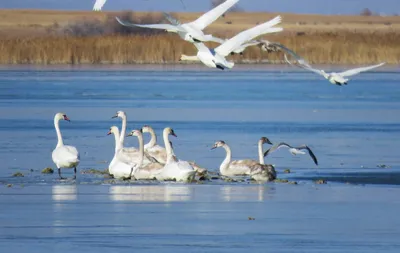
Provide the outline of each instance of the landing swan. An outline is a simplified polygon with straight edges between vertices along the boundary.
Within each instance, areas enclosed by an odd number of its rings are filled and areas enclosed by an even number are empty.
[[[80,160],[80,156],[78,151],[75,146],[64,145],[61,133],[59,126],[59,121],[62,120],[70,121],[70,120],[65,113],[57,113],[54,118],[54,124],[57,135],[58,141],[56,148],[52,151],[52,161],[57,165],[58,172],[60,179],[66,179],[61,176],[61,168],[74,168],[74,179],[76,179],[76,172],[77,172],[76,168],[79,164]]]
[[[219,147],[223,147],[226,151],[226,157],[220,166],[220,173],[225,176],[237,176],[248,175],[252,178],[257,181],[271,181],[276,179],[276,171],[272,165],[268,165],[262,164],[254,160],[241,160],[231,161],[231,150],[229,146],[225,142],[220,140],[220,141],[215,142],[214,146],[210,149],[214,149]]]
[[[211,35],[205,35],[203,30],[217,19],[222,15],[230,8],[240,0],[227,0],[203,15],[193,22],[181,24],[179,21],[173,18],[169,14],[165,13],[163,14],[171,24],[144,24],[146,25],[135,24],[120,20],[117,16],[116,19],[121,25],[131,27],[138,27],[156,29],[166,30],[168,32],[176,33],[183,39],[191,43],[212,41],[219,42],[220,39],[216,38]]]
[[[307,150],[310,156],[315,164],[318,165],[318,162],[316,157],[312,150],[306,145],[302,145],[298,147],[294,147],[284,142],[282,142],[280,143],[275,145],[269,149],[264,153],[263,157],[265,157],[271,153],[281,148],[281,147],[285,147],[289,149],[289,152],[293,155],[301,154],[304,155],[305,153],[305,152],[301,150]]]
[[[232,38],[225,41],[220,45],[214,49],[210,49],[202,43],[194,43],[194,44],[198,51],[196,57],[181,57],[180,61],[181,60],[188,60],[201,61],[205,65],[211,68],[217,68],[223,70],[227,68],[231,69],[234,65],[234,63],[229,61],[225,58],[240,47],[244,43],[253,39],[263,34],[270,33],[279,32],[283,30],[282,28],[278,27],[273,27],[281,22],[281,18],[282,17],[278,16],[273,19],[257,26],[241,32]]]
[[[142,161],[143,163],[144,157],[144,146],[143,135],[141,130],[133,130],[127,135],[130,136],[135,136],[138,138],[139,146],[139,163],[137,167],[133,172],[133,177],[138,180],[142,180],[153,179],[156,177],[153,175],[160,173],[164,166],[163,164],[159,163],[151,163],[147,165],[143,166]]]
[[[173,150],[168,137],[170,135],[177,137],[173,130],[169,127],[164,129],[163,134],[164,143],[166,148],[167,155],[167,159],[166,163],[161,172],[155,175],[157,180],[163,181],[166,180],[172,180],[189,182],[193,180],[195,176],[196,172],[190,164],[186,161],[182,161],[177,159],[173,152]]]
[[[276,45],[284,50],[295,58],[297,63],[293,64],[289,61],[286,54],[284,55],[285,61],[291,65],[294,65],[300,68],[313,72],[322,76],[326,79],[331,83],[339,86],[346,85],[350,79],[346,78],[352,76],[359,74],[362,72],[368,71],[377,68],[387,63],[383,62],[379,64],[357,68],[338,73],[334,72],[327,73],[323,70],[313,68],[307,61],[299,56],[293,51],[282,45],[278,43],[274,45]]]
[[[112,160],[109,165],[109,174],[110,174],[115,178],[120,179],[131,178],[133,172],[137,165],[136,163],[132,163],[132,161],[130,157],[129,158],[129,153],[126,153],[121,142],[120,141],[120,136],[119,132],[118,127],[114,126],[112,126],[107,134],[108,135],[114,134],[115,142],[115,151],[114,156]]]

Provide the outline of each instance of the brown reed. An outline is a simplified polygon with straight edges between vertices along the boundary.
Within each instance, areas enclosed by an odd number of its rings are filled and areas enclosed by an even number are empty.
[[[18,38],[0,38],[0,64],[115,64],[159,64],[178,63],[181,54],[194,55],[197,51],[192,44],[182,40],[175,34],[161,33],[163,34],[105,35],[82,37],[53,35],[44,37]],[[267,37],[273,41],[280,42],[306,59],[311,63],[322,64],[371,64],[381,62],[386,62],[390,64],[398,64],[400,60],[400,33],[390,32],[379,32],[359,33],[351,31],[329,32],[320,32],[316,31],[303,34],[295,33],[282,33]],[[255,47],[247,49],[243,56],[233,56],[232,59],[236,62],[250,62],[254,63],[261,62],[281,63],[283,58],[282,53],[266,53]],[[207,44],[209,46],[218,46],[214,43]]]

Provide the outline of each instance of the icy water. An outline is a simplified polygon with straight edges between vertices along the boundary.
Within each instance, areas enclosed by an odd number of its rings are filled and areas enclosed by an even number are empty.
[[[400,141],[400,72],[394,67],[355,76],[346,87],[337,87],[315,75],[285,67],[240,66],[231,71],[217,71],[195,66],[143,67],[109,66],[75,68],[63,67],[40,68],[3,66],[0,70],[0,183],[0,252],[97,252],[105,249],[112,252],[153,251],[172,252],[267,252],[400,252],[400,199],[400,158],[397,151]],[[194,160],[211,171],[217,171],[225,155],[223,149],[209,150],[216,140],[224,140],[232,149],[234,159],[249,158],[257,159],[257,141],[262,135],[274,142],[284,141],[294,145],[308,144],[320,160],[317,167],[307,155],[293,156],[284,148],[272,154],[265,161],[275,165],[279,178],[297,181],[297,185],[277,183],[255,184],[250,182],[234,183],[216,181],[200,184],[125,182],[111,183],[102,176],[78,173],[77,181],[60,182],[55,175],[44,175],[39,172],[46,167],[53,167],[51,152],[57,143],[52,119],[56,112],[65,112],[72,122],[60,122],[65,144],[75,145],[81,153],[80,171],[91,168],[104,170],[113,156],[114,138],[106,135],[111,125],[121,126],[120,120],[111,118],[117,110],[124,110],[128,116],[128,129],[135,129],[149,123],[155,129],[162,145],[160,133],[165,126],[171,126],[179,137],[172,139],[176,155],[182,160]],[[125,146],[137,146],[136,138],[127,138]],[[323,178],[328,184],[318,185],[313,182]],[[24,173],[24,177],[11,177],[16,172]],[[65,170],[63,175],[71,177],[72,171]],[[291,174],[282,173],[289,167]]]

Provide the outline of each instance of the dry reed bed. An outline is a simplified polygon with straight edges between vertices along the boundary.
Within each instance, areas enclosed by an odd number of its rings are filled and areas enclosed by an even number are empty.
[[[193,45],[180,39],[176,34],[159,34],[155,35],[105,36],[81,37],[54,36],[38,38],[8,39],[0,39],[0,64],[99,64],[103,63],[124,64],[132,64],[151,63],[155,64],[178,63],[181,54],[194,55],[196,51]],[[268,37],[287,46],[312,63],[325,64],[370,64],[384,61],[390,64],[398,64],[400,60],[400,33],[356,33],[350,32],[332,33],[315,32],[305,34],[300,36],[295,34],[279,34]],[[237,62],[282,62],[282,53],[269,53],[263,52],[256,47],[248,49],[243,56],[237,56],[231,57]]]

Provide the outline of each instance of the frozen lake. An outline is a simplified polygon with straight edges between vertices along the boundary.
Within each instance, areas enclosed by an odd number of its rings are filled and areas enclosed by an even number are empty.
[[[72,250],[94,252],[106,248],[112,251],[127,252],[132,250],[174,252],[242,252],[247,249],[257,252],[294,252],[399,252],[400,219],[396,218],[400,210],[400,159],[397,148],[400,144],[400,73],[392,68],[362,74],[353,78],[346,87],[335,86],[318,76],[284,67],[241,66],[230,71],[217,71],[194,66],[136,67],[101,66],[97,67],[4,67],[0,68],[0,188],[0,252],[68,252]],[[265,135],[273,142],[284,141],[294,145],[308,144],[320,161],[317,167],[308,156],[293,156],[283,149],[272,154],[265,162],[275,165],[279,178],[298,181],[298,185],[271,183],[262,185],[250,183],[207,182],[203,185],[171,183],[135,183],[121,182],[111,185],[104,177],[78,173],[85,169],[106,169],[114,154],[114,138],[106,135],[111,125],[121,126],[120,120],[111,118],[120,109],[128,114],[128,129],[137,129],[146,124],[153,126],[162,145],[160,134],[164,127],[171,126],[179,136],[173,140],[176,155],[183,160],[192,160],[212,171],[217,171],[225,155],[223,149],[209,150],[216,140],[224,140],[232,149],[234,159],[257,158],[257,140]],[[72,122],[60,122],[65,144],[75,145],[82,154],[76,181],[60,182],[55,175],[44,175],[39,172],[46,167],[54,167],[50,155],[57,143],[52,119],[57,112],[65,112]],[[136,138],[126,138],[126,146],[137,146]],[[315,179],[325,179],[329,184],[315,185]],[[24,173],[24,177],[11,177],[16,172]],[[64,170],[63,175],[71,177],[72,171]],[[292,169],[290,175],[282,172],[287,168]]]

